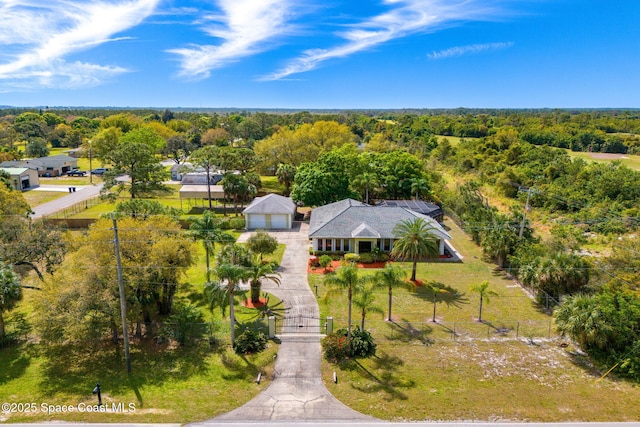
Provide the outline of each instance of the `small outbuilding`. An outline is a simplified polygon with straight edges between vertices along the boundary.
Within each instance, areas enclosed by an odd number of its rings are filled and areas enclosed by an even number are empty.
[[[292,228],[296,212],[296,206],[291,198],[272,193],[262,197],[256,197],[247,208],[243,210],[247,229],[288,229]]]
[[[38,173],[35,169],[25,168],[10,168],[0,168],[0,170],[7,172],[10,176],[10,181],[14,189],[20,191],[24,191],[39,186],[39,180]]]

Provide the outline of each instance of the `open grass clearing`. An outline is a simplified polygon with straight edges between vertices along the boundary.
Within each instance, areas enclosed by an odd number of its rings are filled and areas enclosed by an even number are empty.
[[[590,162],[609,163],[613,161],[618,161],[631,169],[640,170],[640,156],[638,155],[607,153],[576,152],[566,148],[565,150],[571,158],[580,158]]]
[[[457,306],[437,303],[436,323],[431,322],[433,303],[428,295],[395,289],[393,303],[394,322],[384,322],[382,314],[368,314],[365,326],[372,334],[378,345],[377,357],[336,365],[323,361],[323,378],[326,386],[338,399],[354,409],[382,419],[398,421],[432,420],[439,421],[469,420],[482,421],[635,421],[640,397],[634,384],[611,377],[595,384],[602,372],[596,369],[570,345],[564,349],[564,341],[555,333],[551,317],[540,311],[528,295],[502,272],[483,260],[481,250],[454,224],[447,221],[453,244],[464,257],[462,263],[418,263],[418,279],[440,281],[465,294]],[[309,279],[312,287],[318,284],[322,316],[334,316],[336,328],[346,327],[347,311],[346,294],[325,301],[322,297],[326,291],[320,275],[310,274]],[[499,294],[483,307],[483,323],[478,322],[479,295],[469,291],[469,285],[489,280],[491,289]],[[379,289],[375,304],[387,313],[387,293]],[[360,313],[354,305],[353,326],[360,324]],[[409,274],[411,264],[400,263]],[[339,379],[337,384],[332,383],[335,370]],[[363,269],[361,274],[372,274],[371,270]]]
[[[30,191],[26,191],[22,193],[25,200],[31,208],[57,199],[63,197],[68,193],[59,192],[55,191],[39,191],[32,190]]]

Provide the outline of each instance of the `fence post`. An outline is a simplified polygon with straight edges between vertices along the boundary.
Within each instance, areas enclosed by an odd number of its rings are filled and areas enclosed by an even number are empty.
[[[516,331],[516,339],[518,339],[519,335],[519,321],[517,322]]]
[[[487,324],[487,338],[490,338],[490,326],[491,325]]]
[[[456,338],[456,324],[454,321],[453,326],[452,338],[455,342]]]
[[[269,316],[268,319],[268,338],[271,339],[275,338],[275,329],[276,331],[275,323],[275,316]]]
[[[329,334],[333,333],[333,317],[327,317],[326,320],[326,335],[331,335]]]

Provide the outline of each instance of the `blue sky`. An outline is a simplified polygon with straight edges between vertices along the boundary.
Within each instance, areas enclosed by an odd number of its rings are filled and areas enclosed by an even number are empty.
[[[640,108],[640,0],[182,0],[0,0],[0,105],[27,106],[206,107],[231,108],[478,108]]]

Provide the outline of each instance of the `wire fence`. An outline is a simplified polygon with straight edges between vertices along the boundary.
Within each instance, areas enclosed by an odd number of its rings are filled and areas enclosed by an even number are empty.
[[[92,197],[74,204],[52,214],[45,217],[48,219],[68,219],[73,216],[81,213],[92,207],[104,202],[99,198],[101,197],[97,195]]]

